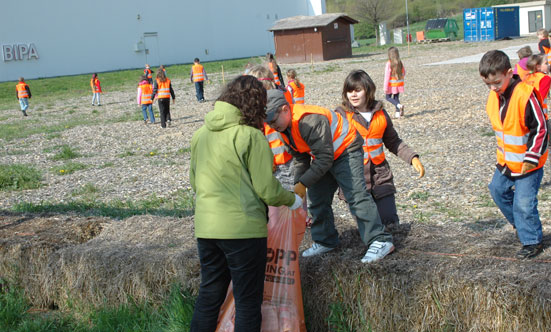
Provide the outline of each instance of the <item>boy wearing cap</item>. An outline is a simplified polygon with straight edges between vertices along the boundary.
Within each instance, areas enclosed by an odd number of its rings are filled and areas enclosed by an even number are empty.
[[[351,214],[355,217],[362,240],[369,248],[361,261],[367,264],[381,259],[394,250],[391,234],[387,233],[383,226],[372,197],[367,190],[363,173],[362,138],[346,119],[336,112],[318,106],[299,104],[290,105],[286,100],[283,92],[277,89],[267,90],[268,97],[266,122],[277,131],[281,132],[286,144],[291,148],[291,152],[295,158],[295,192],[304,198],[308,187],[309,210],[312,215],[311,235],[314,242],[313,246],[302,253],[303,257],[315,256],[335,249],[338,244],[338,233],[334,225],[334,216],[331,206],[334,194],[340,186],[349,205]]]

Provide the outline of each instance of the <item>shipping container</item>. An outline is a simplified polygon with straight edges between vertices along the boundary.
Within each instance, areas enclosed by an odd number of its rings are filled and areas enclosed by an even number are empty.
[[[492,7],[464,9],[463,15],[464,23],[464,42],[490,41],[520,36],[519,11],[519,6],[512,6],[510,7],[504,7],[492,8]]]

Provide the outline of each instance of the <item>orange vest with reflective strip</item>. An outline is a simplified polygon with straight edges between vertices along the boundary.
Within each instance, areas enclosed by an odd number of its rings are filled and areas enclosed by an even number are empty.
[[[391,76],[389,79],[389,86],[392,87],[399,87],[404,86],[404,83],[405,71],[402,67],[402,77],[401,79],[397,77],[391,75]]]
[[[271,149],[274,156],[274,164],[279,165],[285,164],[292,159],[292,156],[286,149],[283,137],[279,132],[269,126],[268,124],[264,123],[264,133],[269,143]]]
[[[547,75],[541,72],[535,72],[537,73],[532,73],[526,76],[524,80],[523,81],[527,84],[533,87],[539,93],[540,93],[540,96],[543,100],[542,106],[546,120],[548,117],[548,112],[547,108],[548,104],[548,100],[549,90],[547,95],[543,96],[540,92],[539,89],[540,85],[540,81]]]
[[[305,88],[303,83],[300,87],[294,82],[296,81],[291,81],[287,84],[290,85],[293,91],[293,103],[296,104],[304,104],[304,92]]]
[[[170,83],[171,83],[170,79],[167,78],[165,82],[160,82],[160,80],[158,79],[156,80],[158,89],[157,92],[157,98],[160,99],[170,98],[171,97],[170,90]]]
[[[18,97],[19,98],[29,98],[28,91],[26,90],[27,84],[23,82],[21,82],[16,85],[16,89]]]
[[[92,90],[94,93],[98,93],[102,92],[101,89],[98,78],[94,78],[96,79],[91,79],[90,83]]]
[[[356,138],[357,132],[354,126],[349,123],[348,119],[344,118],[338,113],[322,107],[310,105],[292,104],[294,105],[290,105],[292,113],[291,126],[291,134],[296,147],[289,144],[289,140],[286,135],[282,135],[287,144],[300,153],[308,153],[315,158],[311,153],[311,149],[302,137],[299,128],[299,121],[305,116],[309,114],[321,114],[328,118],[330,124],[333,144],[334,158],[335,161]]]
[[[530,71],[526,69],[523,69],[517,62],[516,67],[517,73],[522,81],[523,80],[526,78],[526,76],[530,74]]]
[[[145,69],[144,70],[144,74],[146,75],[147,79],[151,80],[152,78],[152,73],[151,69],[147,68]]]
[[[371,160],[376,165],[381,164],[385,159],[385,155],[383,147],[383,136],[387,126],[387,121],[383,111],[379,109],[379,111],[374,112],[368,128],[365,127],[357,121],[353,119],[353,112],[347,112],[350,121],[361,135],[364,140],[363,144],[364,156],[364,164],[367,164]]]
[[[151,104],[153,103],[152,96],[153,89],[151,84],[147,83],[146,84],[142,84],[140,85],[141,91],[141,104]]]
[[[548,63],[551,62],[551,48],[547,48],[549,47],[542,46],[543,50],[544,49]]]
[[[523,82],[519,82],[515,88],[509,102],[504,121],[501,121],[499,98],[496,92],[490,91],[487,103],[486,110],[496,136],[497,144],[496,156],[497,154],[497,163],[510,169],[513,175],[520,175],[522,170],[522,166],[527,148],[527,142],[530,131],[525,125],[525,116],[526,106],[534,89],[533,87]],[[546,152],[540,157],[538,166],[529,172],[534,171],[544,166],[547,159],[548,151],[544,151]]]
[[[269,62],[268,65],[269,65],[269,69],[272,71],[274,78],[274,83],[279,86],[281,83],[278,74],[277,67],[271,62]]]
[[[202,65],[198,64],[194,64],[192,67],[193,77],[193,81],[195,82],[204,81],[204,73],[203,75],[204,68]]]

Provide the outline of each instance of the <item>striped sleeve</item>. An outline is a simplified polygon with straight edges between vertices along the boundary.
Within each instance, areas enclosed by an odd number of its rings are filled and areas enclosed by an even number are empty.
[[[546,121],[541,105],[534,93],[532,93],[527,105],[525,115],[525,125],[530,131],[528,135],[527,148],[524,159],[525,162],[529,162],[533,164],[538,165],[540,157],[547,151],[548,135]]]

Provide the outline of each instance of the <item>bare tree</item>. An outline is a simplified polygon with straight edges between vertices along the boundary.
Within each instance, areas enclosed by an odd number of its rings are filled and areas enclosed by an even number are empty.
[[[385,0],[358,0],[356,3],[356,15],[363,19],[369,23],[373,24],[375,28],[376,40],[376,44],[379,45],[379,24],[388,19],[393,15],[393,7],[391,1]]]

